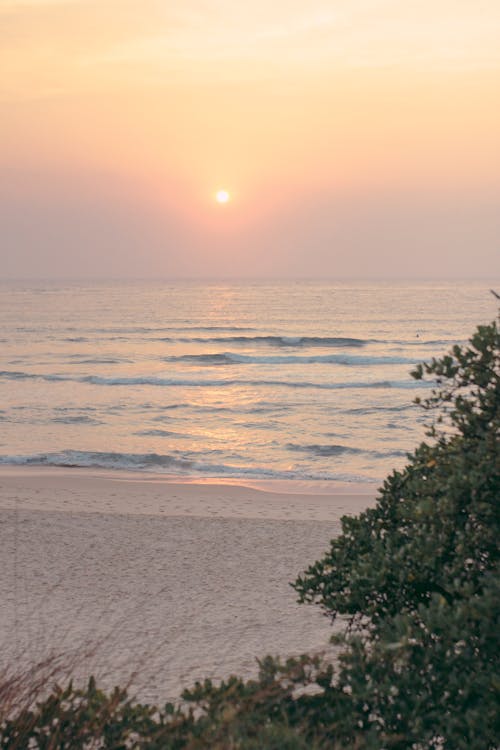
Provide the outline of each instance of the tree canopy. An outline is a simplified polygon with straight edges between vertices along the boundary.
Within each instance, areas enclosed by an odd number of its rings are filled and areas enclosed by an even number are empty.
[[[451,354],[417,367],[412,376],[420,380],[431,378],[435,385],[430,397],[420,403],[431,417],[427,435],[431,440],[418,446],[403,471],[394,471],[384,483],[376,506],[353,518],[343,518],[342,534],[332,541],[328,553],[294,583],[301,601],[317,602],[330,616],[349,615],[353,633],[347,637],[340,682],[357,703],[363,728],[377,736],[372,747],[402,747],[493,748],[500,744],[500,684],[499,661],[500,631],[500,470],[499,457],[500,353],[498,325],[479,326],[466,347],[455,346]]]

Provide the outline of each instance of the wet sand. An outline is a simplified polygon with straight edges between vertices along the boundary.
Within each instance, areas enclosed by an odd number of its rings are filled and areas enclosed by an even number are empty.
[[[317,607],[298,605],[290,582],[326,550],[330,539],[339,532],[341,515],[357,513],[374,502],[374,487],[342,487],[330,494],[269,492],[230,484],[175,482],[156,476],[64,468],[6,467],[0,468],[0,650],[2,661],[19,664],[61,651],[80,654],[77,674],[97,674],[108,687],[132,679],[132,691],[147,700],[163,701],[178,696],[182,688],[206,677],[221,679],[234,672],[247,677],[256,673],[256,658],[269,654],[284,656],[326,649],[333,628]]]

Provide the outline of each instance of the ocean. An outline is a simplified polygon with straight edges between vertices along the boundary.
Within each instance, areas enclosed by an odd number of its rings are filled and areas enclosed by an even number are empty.
[[[0,286],[0,464],[94,467],[159,473],[173,477],[238,480],[254,484],[277,481],[327,492],[332,483],[380,482],[392,469],[403,467],[407,455],[423,437],[427,415],[412,402],[429,390],[409,375],[415,364],[446,353],[453,344],[465,342],[478,324],[491,322],[498,310],[486,283],[322,283],[318,282],[206,283],[117,282],[97,283],[3,282]]]

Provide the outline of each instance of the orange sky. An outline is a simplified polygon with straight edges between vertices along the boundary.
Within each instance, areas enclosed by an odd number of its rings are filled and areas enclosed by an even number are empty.
[[[6,275],[125,276],[433,276],[500,276],[500,6],[495,0],[473,3],[457,0],[405,4],[391,0],[340,0],[336,2],[185,0],[179,7],[155,0],[0,0],[0,217],[3,240],[0,252]],[[232,203],[221,208],[213,199],[217,188],[231,191]]]

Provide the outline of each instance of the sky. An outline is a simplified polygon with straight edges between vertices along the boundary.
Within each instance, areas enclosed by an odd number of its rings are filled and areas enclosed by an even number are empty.
[[[229,278],[500,279],[500,3],[496,0],[407,0],[251,0],[0,0],[0,273],[3,278]],[[226,189],[231,200],[219,205],[214,195]]]

